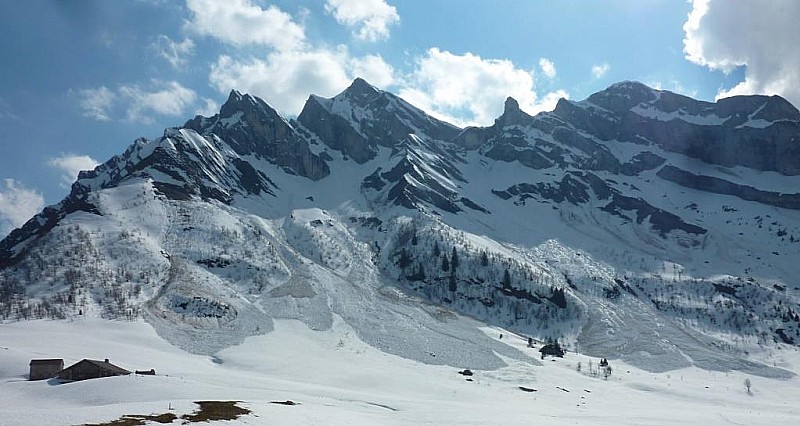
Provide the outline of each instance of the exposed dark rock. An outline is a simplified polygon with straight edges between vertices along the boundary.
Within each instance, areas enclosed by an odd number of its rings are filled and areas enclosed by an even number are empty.
[[[526,290],[516,288],[512,287],[505,287],[505,286],[498,289],[502,294],[518,299],[525,300],[532,303],[539,304],[543,303],[541,298],[536,295],[531,293]]]
[[[744,166],[760,170],[776,171],[788,175],[800,175],[800,113],[790,103],[779,97],[756,96],[727,98],[714,103],[698,101],[673,93],[655,90],[639,83],[627,82],[614,85],[580,103],[561,99],[553,113],[575,128],[606,141],[617,140],[647,145],[654,144],[665,150],[679,153],[713,164],[728,166]]]
[[[714,290],[719,293],[726,294],[733,296],[737,295],[736,294],[736,288],[732,286],[728,285],[713,283]]]
[[[710,176],[698,175],[679,169],[673,166],[667,165],[656,174],[660,177],[686,187],[719,194],[735,196],[744,200],[758,202],[764,204],[771,205],[788,209],[800,210],[800,193],[788,194],[759,190],[750,186],[736,184],[720,178]]]
[[[364,189],[370,189],[380,191],[385,187],[387,183],[381,176],[381,168],[379,167],[375,172],[368,176],[363,179],[361,186]]]
[[[513,97],[508,97],[505,102],[503,114],[495,121],[495,125],[500,127],[505,126],[528,123],[532,117],[521,110],[517,101]]]
[[[641,225],[645,219],[649,218],[650,224],[662,237],[666,237],[666,234],[674,230],[681,230],[689,234],[702,235],[708,231],[698,226],[686,223],[681,218],[676,215],[651,205],[641,198],[634,198],[625,196],[618,194],[613,194],[612,201],[602,208],[602,210],[628,220],[632,219],[622,212],[631,212],[635,214],[635,222]]]
[[[527,198],[536,197],[542,200],[549,200],[559,203],[566,201],[573,204],[582,204],[589,201],[588,185],[577,179],[571,174],[566,174],[560,182],[531,184],[523,183],[515,185],[503,191],[492,191],[501,198],[507,199],[513,196],[517,196],[522,204]]]
[[[294,173],[317,181],[330,173],[325,160],[311,152],[306,138],[261,99],[231,91],[227,101],[221,108],[220,113],[210,118],[198,117],[188,122],[183,126],[205,136],[216,135],[227,142],[237,154],[244,156],[249,155],[265,159]]]
[[[544,169],[552,167],[554,162],[536,149],[519,149],[510,144],[498,143],[484,154],[489,158],[509,162],[517,161],[526,166],[535,169]]]
[[[621,165],[620,169],[620,173],[630,176],[638,175],[640,173],[644,171],[653,170],[664,164],[667,160],[649,151],[645,151],[635,155],[629,162],[628,162]]]
[[[461,204],[471,209],[482,212],[482,213],[491,214],[491,212],[478,204],[465,197],[461,197],[460,200]]]
[[[776,335],[780,338],[781,342],[790,345],[794,345],[795,342],[793,338],[787,334],[785,329],[781,328],[775,330]]]
[[[460,202],[469,208],[486,212],[484,208],[469,200],[465,201],[458,194],[440,181],[441,177],[456,181],[464,182],[464,178],[454,164],[446,159],[445,154],[434,156],[429,155],[425,156],[417,152],[416,148],[406,147],[395,156],[400,159],[390,170],[383,172],[379,169],[364,179],[361,185],[363,190],[383,191],[387,184],[391,186],[385,194],[385,199],[397,205],[412,209],[417,209],[426,204],[446,212],[455,213],[463,211],[456,203]]]
[[[362,164],[376,156],[377,150],[376,144],[360,134],[353,128],[350,122],[343,118],[330,112],[323,104],[324,100],[312,95],[307,101],[297,121],[312,131],[331,148],[342,152],[346,157],[351,158],[357,163]]]
[[[453,140],[459,133],[460,129],[430,116],[394,95],[377,89],[358,77],[345,91],[331,99],[311,96],[296,120],[317,135],[325,144],[361,164],[375,157],[379,146],[394,147],[410,134],[445,141]],[[368,112],[368,120],[357,111]]]

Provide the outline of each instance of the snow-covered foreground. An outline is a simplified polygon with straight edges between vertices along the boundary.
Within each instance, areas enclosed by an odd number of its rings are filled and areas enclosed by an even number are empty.
[[[453,367],[428,365],[381,352],[359,340],[354,331],[337,317],[330,331],[312,331],[299,321],[276,320],[274,332],[249,338],[241,345],[225,349],[210,357],[189,354],[163,341],[147,323],[86,319],[71,321],[35,321],[0,324],[0,425],[66,425],[110,421],[126,414],[159,414],[171,411],[179,416],[194,411],[198,400],[237,400],[253,412],[227,424],[291,424],[295,425],[414,424],[594,424],[747,424],[800,425],[800,378],[781,380],[689,368],[662,373],[649,373],[612,359],[613,374],[606,380],[588,375],[590,361],[596,366],[598,360],[569,352],[564,359],[539,361],[537,350],[526,348],[524,339],[495,328],[484,328],[486,335],[510,345],[531,356],[527,361],[503,358],[509,366],[491,371],[476,371],[470,382]],[[104,359],[129,370],[155,368],[157,376],[124,376],[64,384],[45,381],[27,381],[29,359],[59,357],[68,365],[83,358]],[[795,372],[800,371],[800,353],[781,350],[770,363]],[[299,403],[291,407],[270,402],[288,400]],[[748,394],[743,383],[749,377],[753,391]],[[524,393],[519,386],[537,390]]]

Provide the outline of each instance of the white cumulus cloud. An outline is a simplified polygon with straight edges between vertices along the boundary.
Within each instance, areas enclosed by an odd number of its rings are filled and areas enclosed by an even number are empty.
[[[200,106],[195,110],[194,115],[200,115],[206,117],[210,117],[214,115],[219,112],[220,106],[215,100],[207,98],[203,98]]]
[[[120,85],[115,91],[104,86],[97,88],[74,91],[78,97],[78,103],[83,112],[84,116],[102,121],[109,121],[116,113],[120,114],[124,113],[125,120],[130,122],[150,124],[154,121],[153,115],[182,116],[193,106],[197,99],[197,93],[175,81],[166,81],[152,80],[147,85],[133,84]]]
[[[186,4],[191,14],[191,19],[185,23],[185,30],[201,35],[213,37],[226,43],[236,45],[258,44],[268,46],[280,50],[288,50],[301,48],[305,41],[305,33],[304,28],[293,20],[292,16],[273,5],[266,8],[260,6],[249,0],[228,0],[224,1],[210,0],[187,0]]]
[[[360,58],[354,58],[350,59],[349,64],[353,77],[360,77],[374,85],[383,88],[390,86],[395,82],[394,69],[379,55],[367,55]]]
[[[395,81],[394,69],[378,55],[368,55],[361,57],[352,57],[345,46],[341,46],[336,49],[325,49],[298,51],[274,51],[262,58],[236,59],[229,56],[222,56],[212,65],[209,78],[212,85],[222,93],[226,93],[233,88],[262,98],[283,115],[292,116],[299,114],[307,98],[311,94],[327,97],[332,97],[347,87],[355,77],[361,77],[380,88],[392,85]]]
[[[592,74],[595,79],[597,79],[601,78],[606,75],[609,69],[610,69],[610,65],[608,63],[604,63],[602,64],[597,64],[592,66],[591,71]]]
[[[25,187],[19,182],[14,179],[4,179],[3,183],[0,187],[0,238],[4,237],[12,230],[22,225],[29,219],[40,211],[44,206],[44,198],[41,193]]]
[[[325,10],[329,13],[341,24],[354,28],[353,35],[360,40],[373,41],[383,40],[389,38],[389,25],[399,22],[400,18],[395,7],[390,5],[383,0],[326,0]]]
[[[59,156],[48,160],[47,164],[61,171],[62,172],[61,181],[61,186],[68,189],[77,178],[79,172],[85,170],[92,170],[100,163],[88,155],[62,154]]]
[[[547,77],[551,79],[556,77],[557,72],[554,63],[550,60],[546,58],[539,58],[539,66],[543,74]]]
[[[800,105],[800,49],[797,44],[800,39],[800,26],[796,23],[800,14],[800,2],[793,0],[776,0],[757,2],[746,0],[693,0],[691,11],[684,26],[684,51],[688,60],[706,67],[727,72],[741,66],[745,67],[745,79],[733,88],[719,93],[717,98],[743,94],[778,94],[786,98],[795,105]]]
[[[521,109],[531,114],[553,108],[559,97],[567,97],[567,93],[563,91],[552,92],[539,99],[534,89],[534,77],[532,72],[517,68],[511,61],[504,59],[485,59],[471,53],[459,55],[431,47],[423,57],[417,58],[417,66],[413,73],[406,77],[405,85],[399,90],[399,95],[410,102],[438,117],[460,125],[488,125],[502,113],[505,97],[512,96],[517,100]]]
[[[653,88],[657,90],[664,90],[694,98],[698,98],[698,91],[695,89],[690,89],[685,86],[679,81],[675,79],[670,79],[665,82],[659,81],[649,81],[645,82],[646,85]]]
[[[150,88],[144,88],[138,85],[124,85],[119,87],[118,91],[119,95],[126,104],[126,120],[132,122],[153,123],[152,113],[169,116],[182,116],[195,103],[197,96],[195,92],[174,81],[166,82],[153,81]]]
[[[191,39],[187,38],[180,42],[172,40],[172,39],[165,35],[159,35],[152,46],[155,51],[157,56],[165,60],[174,68],[179,68],[187,64],[188,58],[192,55],[195,45]]]
[[[116,93],[104,86],[97,88],[83,89],[76,92],[79,99],[79,105],[84,116],[90,118],[100,121],[110,121],[110,111],[116,99]]]
[[[261,97],[284,115],[295,115],[299,113],[309,93],[327,97],[333,96],[347,86],[350,80],[346,67],[348,59],[346,49],[336,50],[292,51],[278,51],[270,53],[264,58],[235,59],[229,56],[222,56],[212,65],[209,78],[212,85],[222,93],[235,89]]]

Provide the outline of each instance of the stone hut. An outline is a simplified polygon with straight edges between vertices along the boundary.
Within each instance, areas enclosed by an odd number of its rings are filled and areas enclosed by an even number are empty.
[[[59,372],[63,369],[64,365],[63,359],[34,359],[30,361],[29,380],[42,380],[52,378],[57,376]]]
[[[131,372],[115,365],[110,363],[108,359],[102,361],[96,360],[84,359],[62,370],[58,374],[58,378],[62,380],[74,381],[107,377],[125,375],[131,374]]]

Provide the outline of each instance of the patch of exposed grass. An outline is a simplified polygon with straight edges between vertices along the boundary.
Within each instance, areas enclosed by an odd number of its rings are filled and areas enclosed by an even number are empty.
[[[233,420],[243,415],[249,414],[251,411],[248,409],[240,407],[236,404],[241,401],[195,401],[201,408],[194,413],[183,415],[181,418],[190,422],[216,421],[219,420]]]
[[[201,407],[192,414],[186,414],[180,417],[183,421],[183,424],[223,420],[233,420],[241,416],[252,412],[248,409],[237,406],[240,401],[194,401]],[[153,422],[165,424],[170,424],[179,418],[173,413],[164,413],[157,415],[124,415],[118,419],[103,423],[85,424],[82,426],[141,426],[146,424],[146,422]]]
[[[171,423],[178,418],[174,413],[164,413],[157,415],[124,415],[120,418],[109,422],[93,424],[86,424],[83,426],[138,426],[145,425],[147,421],[165,424]]]

